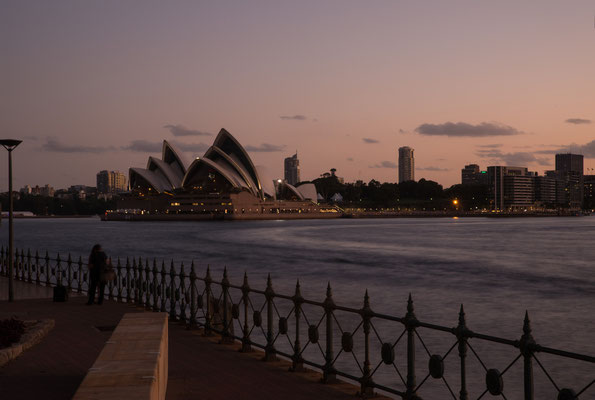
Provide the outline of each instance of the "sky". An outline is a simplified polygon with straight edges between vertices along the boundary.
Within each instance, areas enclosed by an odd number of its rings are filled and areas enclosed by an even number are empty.
[[[595,173],[595,156],[595,0],[586,1],[362,1],[338,0],[262,1],[40,0],[0,0],[0,137],[24,140],[13,153],[14,187],[49,184],[59,189],[78,184],[95,185],[96,173],[102,169],[126,171],[131,167],[145,167],[149,155],[159,155],[163,139],[173,142],[189,160],[203,155],[221,128],[229,130],[249,152],[256,165],[265,166],[271,178],[283,177],[283,159],[298,152],[302,180],[312,180],[334,167],[346,182],[358,180],[397,182],[397,147],[414,147],[416,179],[432,179],[446,187],[459,183],[464,164],[525,166],[539,173],[554,168],[555,152],[574,152],[585,155],[585,173]],[[0,190],[7,191],[7,151],[0,152]]]

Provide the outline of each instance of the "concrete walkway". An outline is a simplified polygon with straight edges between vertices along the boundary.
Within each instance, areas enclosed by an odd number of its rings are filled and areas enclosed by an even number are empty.
[[[85,306],[85,297],[78,296],[65,303],[53,303],[50,298],[19,300],[12,303],[0,300],[0,312],[5,317],[14,313],[25,319],[53,318],[56,322],[55,327],[42,342],[0,369],[0,390],[3,398],[15,400],[39,398],[48,399],[68,399],[72,397],[87,371],[92,365],[111,333],[108,329],[116,325],[124,313],[144,311],[131,305],[106,300],[102,306]],[[219,345],[212,339],[204,338],[196,331],[191,331],[176,323],[171,323],[169,330],[169,374],[167,399],[281,399],[354,399],[356,388],[348,384],[325,385],[318,382],[320,376],[315,373],[288,373],[286,362],[265,363],[259,360],[260,353],[245,354],[237,353],[237,345]]]

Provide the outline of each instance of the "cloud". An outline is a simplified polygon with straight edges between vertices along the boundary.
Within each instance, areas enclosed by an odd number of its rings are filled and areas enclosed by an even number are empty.
[[[579,118],[570,118],[565,120],[566,123],[575,124],[591,124],[592,122],[591,120]]]
[[[397,166],[394,162],[388,161],[383,161],[379,164],[378,164],[368,167],[371,168],[397,168]]]
[[[435,166],[431,166],[427,167],[416,167],[416,170],[430,171],[434,171],[441,172],[450,171],[450,169],[437,167]]]
[[[253,146],[249,145],[245,147],[245,150],[249,152],[251,151],[254,152],[277,152],[282,151],[285,147],[285,145],[275,145],[267,143],[263,143],[259,146]]]
[[[46,143],[42,145],[42,149],[46,151],[64,153],[85,153],[98,154],[107,152],[115,150],[115,147],[111,146],[85,146],[81,145],[65,144],[56,139],[51,138],[47,138]]]
[[[353,157],[347,157],[347,159],[346,160],[351,162],[355,160],[354,159]]]
[[[362,139],[364,143],[372,144],[377,143],[379,143],[379,141],[375,139],[369,138],[364,138]]]
[[[544,154],[555,154],[566,153],[581,154],[587,158],[595,158],[595,140],[594,140],[583,145],[573,143],[567,146],[559,147],[556,149],[540,150],[535,153]]]
[[[163,146],[162,142],[153,142],[145,140],[133,140],[129,145],[120,147],[123,150],[138,152],[143,152],[158,153],[162,151],[162,146]]]
[[[399,129],[398,133],[401,134],[406,134],[410,132],[408,131],[403,129]]]
[[[503,146],[503,144],[486,144],[484,145],[477,145],[477,147],[482,148],[489,148],[487,149],[499,148]]]
[[[169,125],[164,125],[164,128],[168,129],[172,135],[177,137],[182,136],[212,136],[212,133],[197,130],[189,129],[184,126],[179,124],[175,125],[167,124]]]
[[[475,153],[480,157],[493,159],[493,160],[502,162],[510,166],[523,166],[530,163],[535,163],[539,165],[546,166],[552,165],[552,159],[543,157],[536,157],[533,153],[527,152],[519,152],[505,153],[496,149],[491,150],[479,150]]]
[[[477,125],[474,125],[462,122],[455,123],[449,122],[442,124],[422,124],[414,130],[421,135],[438,136],[463,137],[479,137],[502,136],[522,135],[524,133],[510,126],[498,123],[493,123],[483,122]]]
[[[280,119],[285,120],[292,120],[303,121],[307,120],[307,117],[303,115],[301,115],[297,114],[299,115],[287,116],[280,116]]]

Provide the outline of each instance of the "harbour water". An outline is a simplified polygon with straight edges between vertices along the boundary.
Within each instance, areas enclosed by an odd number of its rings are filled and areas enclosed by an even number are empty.
[[[291,295],[299,278],[304,297],[323,301],[327,282],[331,282],[336,303],[361,308],[365,289],[369,292],[372,307],[375,311],[398,316],[405,315],[408,293],[413,295],[416,315],[420,320],[450,326],[456,326],[460,303],[464,304],[469,328],[479,332],[514,339],[520,338],[525,310],[529,311],[535,339],[542,345],[595,356],[595,217],[546,218],[492,219],[488,218],[360,219],[228,222],[101,222],[98,218],[80,219],[15,219],[15,247],[62,255],[86,256],[94,243],[101,243],[108,254],[114,258],[139,257],[196,264],[199,275],[204,275],[206,264],[210,265],[215,279],[219,279],[224,265],[228,268],[231,281],[239,284],[246,270],[253,288],[264,288],[267,274],[271,274],[275,291]],[[576,372],[569,372],[573,366],[552,358],[550,365],[566,386],[584,386],[595,377],[594,365],[578,365]],[[487,356],[502,371],[514,357],[513,352],[501,357]],[[447,350],[453,344],[450,336],[443,347],[438,337],[427,341]],[[7,220],[0,226],[0,241],[7,244]],[[420,361],[422,371],[428,361]]]

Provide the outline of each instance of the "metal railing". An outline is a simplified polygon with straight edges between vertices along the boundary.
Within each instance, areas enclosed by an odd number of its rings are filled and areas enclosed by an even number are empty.
[[[534,370],[542,372],[558,400],[578,399],[582,395],[595,396],[593,375],[584,377],[585,385],[572,389],[559,386],[540,358],[544,355],[586,363],[591,367],[595,367],[595,357],[542,346],[533,339],[529,317],[526,312],[520,339],[508,339],[476,332],[468,328],[462,304],[456,326],[448,327],[421,321],[414,312],[414,304],[410,294],[404,317],[373,312],[367,290],[361,308],[346,307],[335,303],[329,283],[324,301],[315,301],[302,297],[299,280],[292,295],[276,293],[269,274],[265,290],[251,288],[245,273],[242,284],[231,284],[225,268],[221,281],[213,280],[209,267],[203,277],[197,275],[193,261],[187,274],[183,263],[176,268],[173,261],[167,266],[164,261],[132,258],[122,262],[118,259],[114,264],[116,278],[106,286],[106,298],[133,303],[154,311],[169,312],[170,319],[180,321],[191,327],[203,327],[205,335],[220,334],[223,342],[241,341],[241,351],[248,352],[254,347],[264,349],[264,361],[276,360],[279,355],[291,361],[293,371],[301,371],[306,365],[322,371],[322,382],[331,383],[339,376],[358,383],[361,397],[372,396],[375,389],[405,399],[421,399],[430,380],[443,383],[448,398],[469,400],[469,378],[483,375],[483,382],[474,382],[475,388],[482,386],[475,399],[480,399],[489,394],[507,399],[504,389],[504,378],[512,380],[513,365],[522,364],[517,379],[523,383],[516,396],[523,394],[525,400],[536,398]],[[74,261],[70,255],[64,258],[17,250],[14,259],[14,279],[47,286],[64,285],[72,292],[85,293],[88,287],[87,265],[80,256]],[[514,350],[511,361],[501,371],[487,366],[480,355],[481,343],[491,343]],[[443,354],[432,353],[421,334],[429,331],[441,334],[440,343],[452,343]],[[7,276],[8,248],[0,250],[0,274]],[[375,380],[379,370],[383,366],[394,370],[394,379]],[[445,369],[445,361],[458,358],[458,368]],[[481,370],[470,371],[468,358],[477,360]],[[428,357],[425,371],[417,361],[420,354]],[[339,362],[341,356],[354,359],[352,367],[347,369],[345,361]],[[403,358],[396,357],[397,346],[403,347]],[[379,342],[379,352],[373,351],[372,340]],[[454,387],[452,379],[458,380],[458,387]],[[383,324],[387,325],[384,330],[378,327]],[[387,334],[391,339],[384,340]]]

